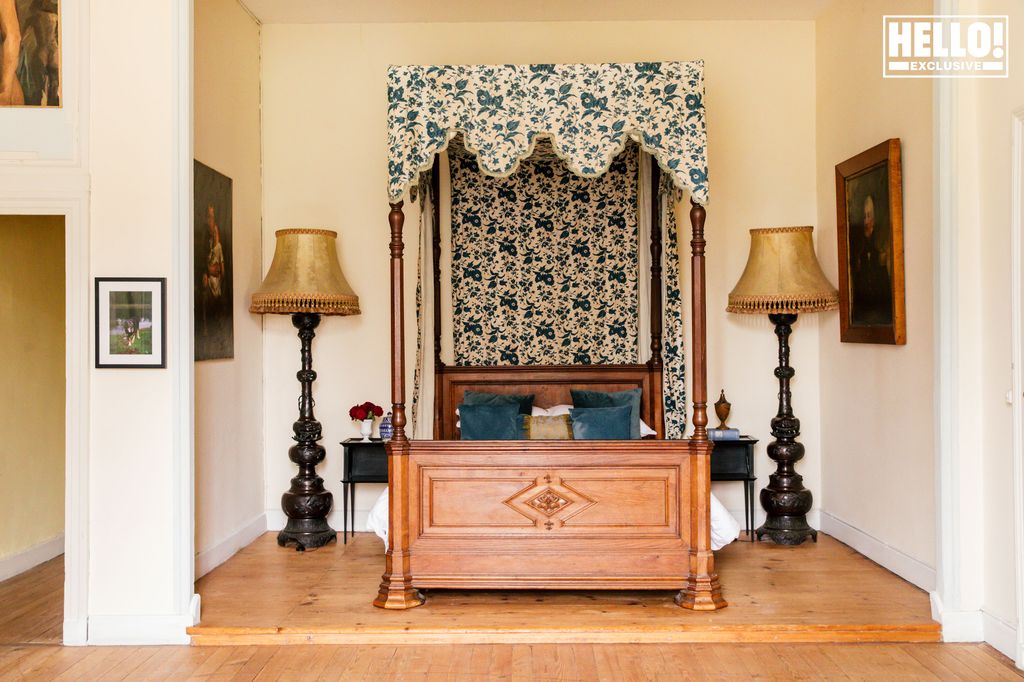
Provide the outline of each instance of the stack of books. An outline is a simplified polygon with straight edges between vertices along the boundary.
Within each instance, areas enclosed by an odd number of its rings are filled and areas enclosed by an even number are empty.
[[[707,430],[709,440],[715,441],[726,440],[740,440],[740,434],[739,429],[731,428],[720,429],[718,428],[712,428]]]

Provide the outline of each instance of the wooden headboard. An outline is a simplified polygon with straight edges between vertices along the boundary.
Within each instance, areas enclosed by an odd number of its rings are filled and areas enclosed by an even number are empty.
[[[658,438],[664,438],[664,423],[661,368],[654,369],[645,364],[633,365],[513,366],[442,366],[438,368],[435,395],[434,439],[443,440],[458,440],[455,410],[461,404],[464,392],[468,390],[505,394],[534,393],[534,405],[545,407],[572,403],[570,389],[596,390],[609,392],[641,388],[641,418],[658,433]]]

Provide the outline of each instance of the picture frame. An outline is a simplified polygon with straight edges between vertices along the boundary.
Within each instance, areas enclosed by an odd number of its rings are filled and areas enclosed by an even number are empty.
[[[194,267],[193,291],[194,321],[194,361],[230,359],[234,358],[233,271],[233,183],[231,178],[194,159],[193,263]]]
[[[96,277],[95,282],[95,368],[166,368],[166,278]]]
[[[3,26],[16,25],[19,29],[13,49],[17,56],[12,65],[3,63],[8,51],[6,44],[0,57],[0,72],[9,66],[15,69],[11,88],[0,94],[0,108],[59,108],[63,106],[62,87],[63,77],[61,0],[12,0],[0,4],[0,45],[5,41]]]
[[[841,342],[904,345],[906,341],[906,326],[901,141],[893,137],[835,166],[837,210]]]

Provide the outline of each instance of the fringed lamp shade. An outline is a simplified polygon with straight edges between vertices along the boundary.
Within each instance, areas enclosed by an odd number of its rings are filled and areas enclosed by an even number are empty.
[[[838,305],[838,292],[826,278],[815,255],[812,239],[812,226],[750,229],[751,245],[745,270],[729,296],[727,311],[735,313],[768,314],[816,312],[835,309]]]
[[[336,243],[337,233],[330,230],[306,228],[291,228],[277,231],[275,254],[269,270],[261,286],[252,296],[250,312],[279,314],[314,313],[325,315],[360,315],[358,298],[344,276],[337,257]]]

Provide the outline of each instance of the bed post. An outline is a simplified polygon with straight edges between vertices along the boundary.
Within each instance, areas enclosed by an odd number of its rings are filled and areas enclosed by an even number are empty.
[[[691,449],[695,456],[691,457],[690,481],[691,493],[690,537],[691,541],[689,573],[684,587],[676,596],[676,603],[685,608],[696,610],[715,610],[725,607],[717,574],[714,569],[714,558],[711,548],[710,505],[710,455],[713,444],[708,440],[707,429],[706,306],[704,239],[705,208],[691,199],[690,221],[692,228],[691,250],[692,328],[692,349],[693,435],[691,439]]]
[[[440,224],[440,156],[435,154],[431,177],[432,207],[433,215],[432,248],[433,333],[434,345],[434,439],[441,439],[441,425],[443,417],[441,395],[442,377],[445,368],[441,354],[441,313],[440,261],[441,255]]]
[[[391,256],[391,284],[392,406],[394,433],[387,446],[390,488],[389,497],[389,547],[385,557],[385,571],[374,606],[391,609],[408,609],[423,604],[424,598],[413,586],[410,572],[408,512],[409,496],[408,483],[409,465],[409,442],[405,432],[406,419],[405,408],[404,307],[403,256],[404,246],[402,233],[404,223],[403,202],[392,203],[388,218],[391,230],[390,252]]]
[[[665,438],[663,391],[663,357],[662,352],[663,340],[662,257],[662,218],[660,186],[661,182],[661,173],[656,161],[651,158],[651,202],[650,247],[651,260],[650,271],[650,347],[651,355],[648,364],[652,394],[658,399],[653,406],[654,428],[658,439]]]

